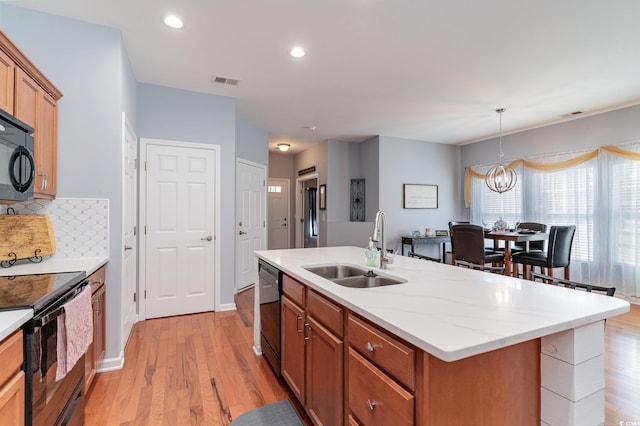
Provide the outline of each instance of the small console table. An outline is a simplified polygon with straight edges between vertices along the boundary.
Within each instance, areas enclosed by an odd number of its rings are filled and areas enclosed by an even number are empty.
[[[411,251],[415,251],[414,248],[415,245],[424,244],[442,244],[442,257],[441,259],[444,264],[446,261],[446,243],[450,242],[450,236],[434,236],[428,237],[422,236],[416,237],[406,236],[402,236],[401,239],[401,252],[404,257],[404,249],[405,245],[411,245]]]

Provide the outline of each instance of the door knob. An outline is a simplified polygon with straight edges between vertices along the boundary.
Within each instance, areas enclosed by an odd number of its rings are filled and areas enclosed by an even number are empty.
[[[209,235],[209,236],[201,238],[202,241],[212,241],[212,236]]]
[[[247,233],[243,231],[239,231],[239,235],[243,235],[247,234]]]

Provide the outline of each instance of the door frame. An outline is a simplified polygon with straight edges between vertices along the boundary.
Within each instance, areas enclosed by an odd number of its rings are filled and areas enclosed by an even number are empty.
[[[136,208],[134,220],[134,239],[136,246],[134,250],[135,273],[133,278],[137,281],[134,283],[135,299],[135,309],[132,327],[125,336],[125,320],[126,314],[125,310],[129,305],[131,295],[126,293],[126,288],[125,250],[123,250],[120,259],[122,267],[121,272],[121,282],[123,286],[121,290],[121,316],[122,320],[121,329],[121,343],[120,347],[123,352],[126,348],[130,334],[135,324],[139,319],[140,291],[138,286],[140,262],[140,255],[139,248],[140,244],[139,219],[139,206],[140,198],[137,192],[134,198],[135,206],[129,206]],[[126,230],[124,229],[127,204],[126,195],[126,185],[125,168],[127,136],[127,131],[135,138],[135,151],[136,155],[135,162],[135,188],[138,193],[139,190],[140,171],[139,150],[139,140],[135,131],[132,125],[126,116],[125,111],[122,114],[122,142],[123,146],[122,165],[122,230],[123,246],[125,243]]]
[[[139,180],[140,187],[139,196],[139,223],[140,227],[139,238],[139,251],[140,255],[139,270],[139,295],[138,299],[139,307],[138,320],[146,320],[146,287],[146,206],[147,190],[146,167],[148,145],[159,145],[180,148],[190,148],[212,150],[216,153],[215,157],[214,214],[214,227],[213,231],[214,241],[214,311],[221,311],[220,296],[220,282],[221,278],[220,261],[220,226],[221,207],[220,160],[221,149],[220,145],[147,138],[139,138],[140,151],[139,155],[140,163],[139,171],[140,175]]]
[[[317,179],[318,187],[320,184],[319,173],[313,173],[296,179],[296,191],[295,195],[296,203],[295,221],[296,231],[295,248],[304,248],[304,243],[303,238],[304,238],[302,226],[300,224],[300,218],[303,218],[303,203],[302,194],[304,190],[304,182],[310,180]],[[318,219],[318,225],[319,229],[318,232],[317,247],[320,247],[320,231],[321,221]],[[316,203],[317,215],[319,212],[318,203]]]
[[[234,295],[238,290],[238,250],[239,248],[237,236],[238,219],[237,215],[238,185],[238,165],[242,164],[261,169],[263,182],[261,198],[264,207],[262,220],[263,224],[261,234],[261,239],[263,243],[263,249],[266,250],[267,246],[267,230],[266,226],[267,222],[267,201],[267,186],[268,182],[267,173],[267,166],[263,164],[240,158],[236,158],[236,179],[235,198],[236,206],[234,209],[235,215],[234,222],[235,232],[234,230],[235,246],[236,252],[234,256],[235,260],[234,269]],[[240,290],[244,290],[252,287],[252,285],[241,288]]]
[[[267,182],[267,248],[269,245],[268,235],[269,225],[269,204],[269,196],[268,187],[271,186],[271,182],[277,183],[286,182],[287,189],[286,200],[286,205],[287,235],[287,249],[291,248],[291,202],[290,198],[291,196],[290,191],[291,183],[290,179],[286,178],[269,178]]]

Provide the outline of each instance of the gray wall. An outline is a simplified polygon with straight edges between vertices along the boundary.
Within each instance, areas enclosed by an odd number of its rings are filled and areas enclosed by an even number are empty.
[[[109,198],[109,254],[110,260],[107,269],[107,305],[106,358],[118,357],[121,349],[121,285],[122,267],[121,263],[122,231],[122,160],[121,115],[123,111],[135,127],[136,122],[134,77],[118,30],[20,8],[0,4],[0,25],[4,31],[64,95],[58,105],[58,198]]]
[[[221,149],[221,182],[221,214],[220,245],[221,273],[220,290],[221,300],[216,303],[225,304],[232,303],[234,295],[235,269],[235,141],[235,100],[231,98],[204,94],[146,84],[138,84],[138,121],[137,130],[139,138],[151,138],[219,145]]]
[[[542,154],[551,154],[622,143],[640,140],[640,105],[633,106],[592,116],[509,135],[503,136],[503,149],[505,161],[535,156]],[[493,163],[497,162],[498,144],[498,138],[492,139],[466,145],[461,148],[461,170],[463,174],[465,166]],[[503,120],[509,119],[505,114]]]
[[[236,117],[236,128],[235,132],[236,150],[236,157],[267,166],[269,159],[268,144],[269,136],[268,132],[263,129],[257,127],[246,121]]]
[[[438,229],[448,229],[448,221],[458,217],[462,202],[462,191],[459,185],[462,178],[459,163],[459,147],[428,142],[379,136],[379,208],[385,212],[388,247],[396,246],[400,251],[400,236],[410,235],[412,230],[418,230],[423,234],[425,228]],[[438,209],[403,209],[403,187],[404,183],[415,184],[429,184],[438,185]],[[439,255],[437,245],[422,247],[419,251],[435,256]]]

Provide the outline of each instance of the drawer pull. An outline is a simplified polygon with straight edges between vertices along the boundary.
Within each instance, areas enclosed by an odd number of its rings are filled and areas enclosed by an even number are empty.
[[[375,351],[376,347],[376,345],[369,342],[367,342],[365,346],[366,350],[371,353]]]
[[[296,328],[298,333],[302,333],[303,331],[301,326],[300,328],[301,320],[302,320],[302,316],[299,314],[297,314],[296,324]]]
[[[305,323],[304,328],[305,328],[304,335],[304,339],[305,341],[310,340],[311,336],[310,337],[311,331],[311,325],[307,323]],[[309,331],[309,335],[307,335],[307,328]]]
[[[369,411],[373,411],[376,405],[376,403],[368,399],[366,402],[366,406]]]

